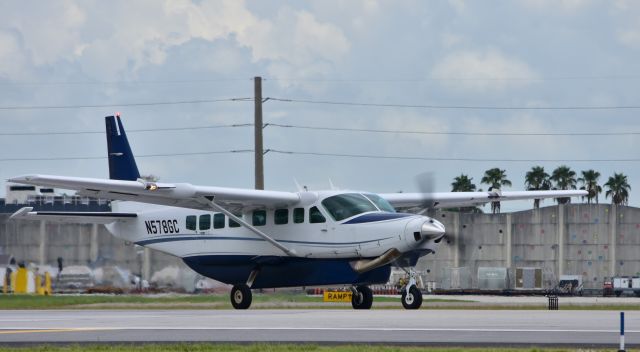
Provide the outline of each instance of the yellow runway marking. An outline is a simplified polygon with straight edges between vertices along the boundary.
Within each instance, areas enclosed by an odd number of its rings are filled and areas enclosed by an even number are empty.
[[[15,334],[36,333],[41,333],[64,332],[69,332],[90,331],[103,330],[105,329],[93,328],[67,328],[65,329],[38,329],[16,330],[8,330],[0,331],[0,334]]]

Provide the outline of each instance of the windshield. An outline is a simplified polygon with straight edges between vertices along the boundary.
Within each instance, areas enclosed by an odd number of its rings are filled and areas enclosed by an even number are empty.
[[[378,211],[378,208],[367,198],[360,194],[352,193],[348,194],[342,194],[326,198],[321,203],[333,218],[338,221],[363,213],[373,211]]]
[[[381,211],[392,212],[396,212],[395,208],[385,199],[377,195],[373,194],[365,194],[365,196],[373,202]]]

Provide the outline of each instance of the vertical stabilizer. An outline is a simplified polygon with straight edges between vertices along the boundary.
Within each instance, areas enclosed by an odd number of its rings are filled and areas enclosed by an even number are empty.
[[[114,116],[109,116],[105,117],[106,131],[108,151],[109,169],[110,179],[123,180],[137,180],[140,176],[138,169],[119,115]]]

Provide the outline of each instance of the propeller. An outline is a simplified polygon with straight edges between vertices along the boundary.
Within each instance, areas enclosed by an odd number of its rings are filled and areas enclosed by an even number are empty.
[[[434,196],[435,182],[435,177],[433,172],[425,172],[418,174],[415,178],[415,180],[419,190],[423,195],[422,201],[420,205],[421,210],[417,213],[420,215],[425,215],[429,211],[434,209],[439,204]],[[422,231],[425,233],[438,233],[440,229],[432,224],[424,224]],[[445,233],[438,242],[448,240],[448,234]]]
[[[422,209],[418,214],[423,215],[428,211],[435,208],[435,206],[438,204],[433,196],[435,185],[435,178],[433,172],[425,172],[418,174],[415,178],[419,191],[424,195],[421,201],[420,208]]]

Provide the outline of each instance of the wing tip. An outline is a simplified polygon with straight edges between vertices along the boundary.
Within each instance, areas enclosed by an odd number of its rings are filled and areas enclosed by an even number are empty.
[[[16,219],[21,218],[25,216],[30,212],[33,211],[33,207],[24,207],[18,210],[9,217],[10,221],[12,219]]]
[[[39,177],[40,177],[40,175],[34,174],[26,174],[28,175],[23,175],[12,177],[6,180],[9,182],[18,183],[26,183],[30,182]]]

